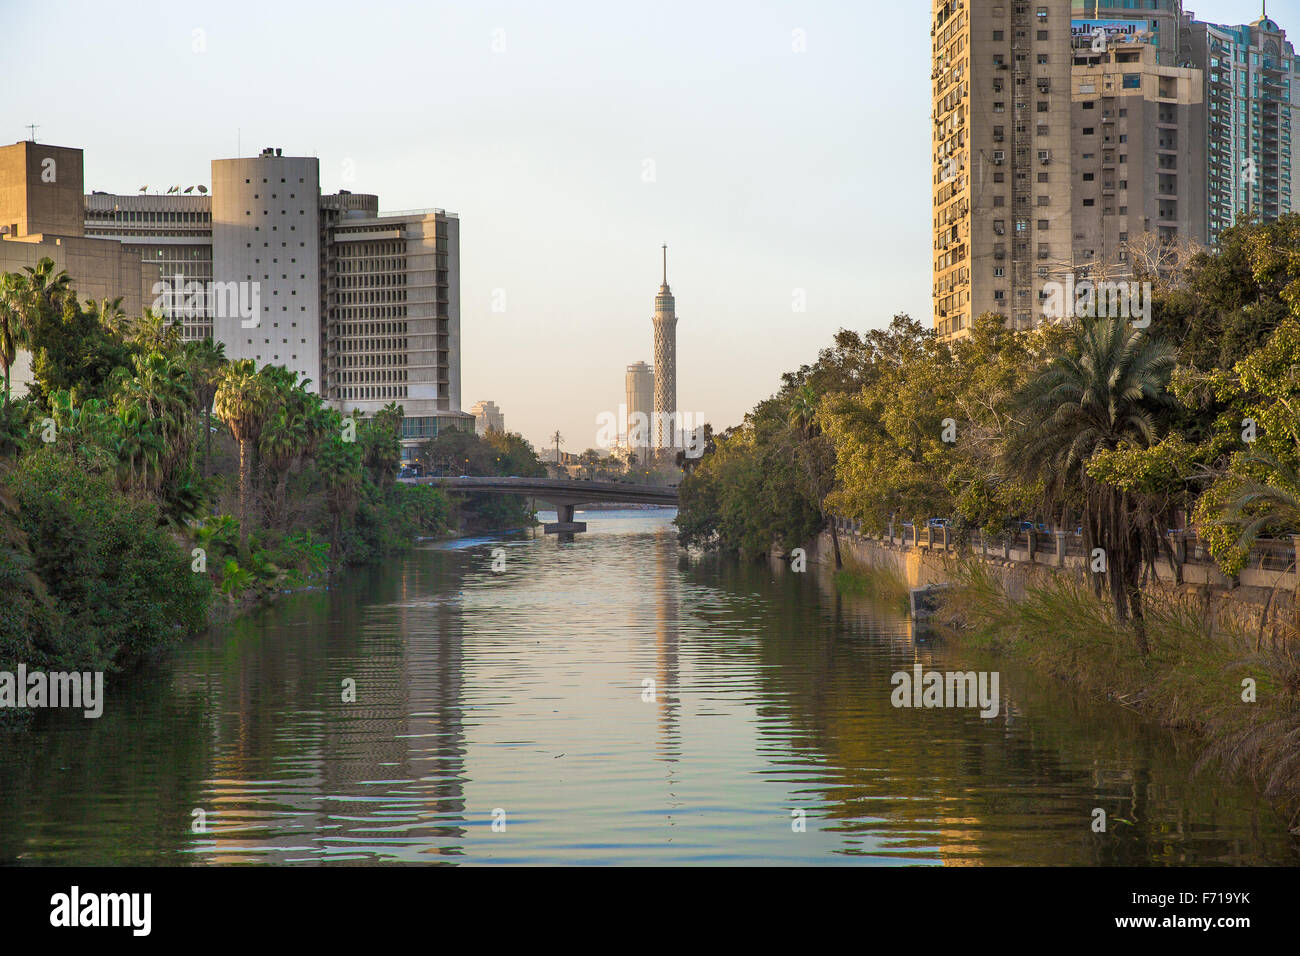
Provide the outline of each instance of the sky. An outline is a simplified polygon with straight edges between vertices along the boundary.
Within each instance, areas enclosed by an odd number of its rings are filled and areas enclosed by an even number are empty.
[[[677,303],[678,409],[723,430],[779,387],[781,373],[813,360],[838,329],[883,327],[899,311],[928,320],[930,277],[929,3],[925,0],[652,2],[367,2],[77,2],[0,0],[0,55],[8,65],[0,98],[0,143],[24,139],[35,122],[38,141],[85,149],[85,189],[134,194],[141,185],[210,184],[210,159],[255,155],[266,145],[320,158],[322,190],[378,193],[381,210],[438,207],[460,215],[462,405],[489,398],[504,411],[506,426],[541,447],[558,428],[573,453],[596,445],[599,415],[620,408],[627,364],[654,360],[651,316],[660,278],[660,244],[668,243],[668,278]],[[1187,4],[1201,19],[1237,23],[1259,16],[1259,0],[1196,0]],[[1300,0],[1271,0],[1269,14],[1300,37]]]

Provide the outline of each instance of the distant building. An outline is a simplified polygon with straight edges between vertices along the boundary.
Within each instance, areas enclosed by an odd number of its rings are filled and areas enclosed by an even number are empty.
[[[474,416],[476,433],[482,437],[489,429],[501,432],[505,432],[504,418],[503,414],[493,401],[477,401],[469,410],[470,414]]]
[[[404,406],[403,453],[408,460],[441,430],[473,428],[473,417],[460,410],[459,219],[437,208],[380,214],[375,194],[320,195],[318,158],[283,156],[280,149],[265,149],[256,157],[212,161],[212,194],[203,186],[171,187],[165,195],[84,194],[81,150],[26,143],[0,149],[0,227],[6,234],[0,248],[0,270],[12,271],[48,255],[69,272],[82,298],[124,297],[123,310],[130,316],[151,308],[182,323],[184,339],[211,338],[225,345],[227,357],[284,366],[311,380],[309,386],[341,412],[372,415],[391,402]]]
[[[625,402],[624,443],[631,454],[636,454],[640,460],[644,461],[652,441],[650,425],[654,409],[654,385],[655,377],[653,369],[642,360],[627,366],[625,377]]]
[[[1272,221],[1295,210],[1297,180],[1292,173],[1292,142],[1293,114],[1300,105],[1300,96],[1292,93],[1300,79],[1300,62],[1280,25],[1265,16],[1247,25],[1218,25],[1189,19],[1190,60],[1202,73],[1208,132],[1208,152],[1201,158],[1208,185],[1208,232],[1211,243],[1247,209],[1260,221]]]

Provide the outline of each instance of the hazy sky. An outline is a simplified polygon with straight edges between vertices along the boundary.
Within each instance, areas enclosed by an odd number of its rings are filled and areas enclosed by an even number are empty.
[[[678,406],[724,429],[778,387],[780,373],[812,360],[839,327],[879,327],[900,311],[928,318],[930,277],[929,2],[576,2],[367,2],[64,2],[0,0],[0,52],[6,65],[0,143],[26,138],[25,123],[39,123],[38,140],[85,149],[86,188],[133,194],[140,185],[208,184],[210,159],[255,154],[265,145],[320,158],[323,191],[378,192],[382,209],[437,206],[461,215],[463,405],[490,398],[503,409],[507,426],[539,445],[558,427],[570,452],[595,445],[597,415],[622,403],[626,364],[653,360],[651,317],[660,271],[660,242],[669,243],[669,281],[678,303]],[[1258,0],[1198,0],[1187,5],[1203,19],[1245,23],[1259,14]],[[1271,0],[1270,15],[1300,33],[1300,0]],[[493,312],[494,290],[504,291],[505,312]]]

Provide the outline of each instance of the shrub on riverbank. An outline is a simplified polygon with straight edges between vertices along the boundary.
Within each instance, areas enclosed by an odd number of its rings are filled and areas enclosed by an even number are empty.
[[[4,665],[22,661],[30,667],[105,669],[117,662],[138,659],[203,627],[211,590],[203,576],[190,571],[190,557],[161,525],[157,504],[119,491],[108,476],[97,472],[86,460],[44,447],[20,459],[10,478],[30,559],[30,569],[49,601],[40,602],[30,580],[19,603],[29,629],[27,642]],[[11,579],[17,569],[12,551],[6,563]]]
[[[937,623],[959,639],[1024,662],[1094,696],[1127,706],[1167,726],[1191,732],[1203,742],[1200,767],[1217,764],[1224,773],[1247,775],[1266,796],[1300,813],[1300,662],[1294,635],[1267,641],[1247,635],[1233,622],[1207,616],[1201,602],[1189,595],[1166,592],[1148,594],[1146,621],[1150,652],[1145,658],[1133,656],[1131,632],[1085,583],[1067,575],[1056,576],[1045,586],[1029,588],[1022,600],[1012,598],[989,569],[975,561],[962,567],[955,588],[945,592]],[[1254,702],[1243,700],[1246,679],[1254,681]]]

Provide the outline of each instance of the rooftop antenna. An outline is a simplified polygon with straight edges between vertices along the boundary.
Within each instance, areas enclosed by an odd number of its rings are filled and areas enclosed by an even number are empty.
[[[29,124],[27,127],[31,132],[29,139],[32,143],[36,141],[36,130],[40,127],[35,124]]]

